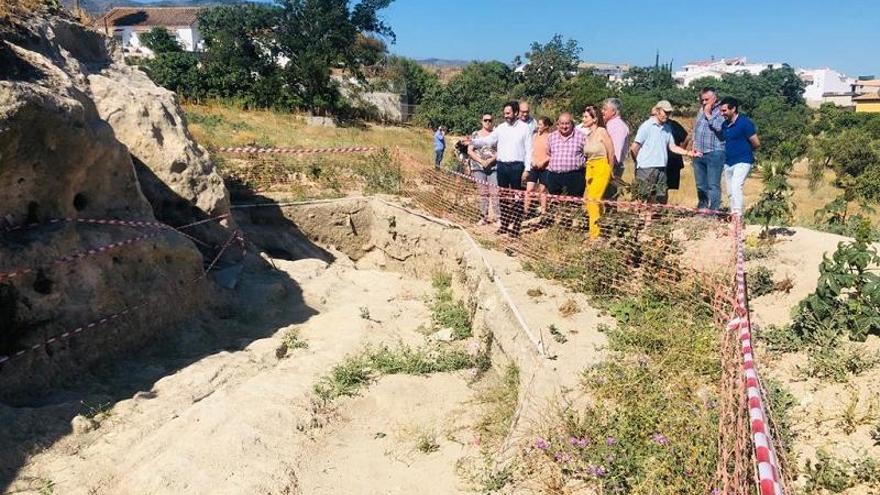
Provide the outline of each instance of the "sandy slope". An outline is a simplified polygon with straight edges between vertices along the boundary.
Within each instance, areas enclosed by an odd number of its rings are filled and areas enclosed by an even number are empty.
[[[802,468],[806,462],[814,460],[817,449],[822,448],[836,457],[855,459],[869,457],[880,460],[880,446],[871,439],[871,431],[880,420],[880,368],[875,368],[850,379],[848,383],[835,383],[808,377],[804,371],[807,364],[806,353],[774,354],[765,352],[760,353],[759,362],[767,377],[779,380],[794,396],[799,404],[792,409],[794,431],[797,435],[793,447],[799,459],[798,464]],[[769,259],[750,261],[747,268],[751,270],[758,266],[766,266],[772,270],[776,281],[789,276],[794,285],[789,294],[776,292],[751,300],[754,322],[760,325],[783,324],[789,321],[791,308],[815,289],[819,272],[818,267],[824,253],[833,254],[839,242],[849,240],[844,237],[803,228],[793,228],[790,235],[784,235],[775,247],[775,254]],[[856,405],[855,413],[858,419],[855,431],[849,434],[844,431],[844,414],[847,407],[854,400]],[[854,344],[859,351],[867,354],[880,352],[880,339],[873,335],[867,342]],[[863,485],[843,492],[852,495],[879,494],[880,486],[871,487]],[[803,476],[797,483],[804,483]]]

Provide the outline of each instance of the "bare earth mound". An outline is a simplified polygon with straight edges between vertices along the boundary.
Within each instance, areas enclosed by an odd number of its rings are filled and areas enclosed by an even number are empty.
[[[220,317],[196,319],[182,326],[168,342],[103,370],[98,370],[26,407],[2,408],[2,420],[24,436],[38,439],[40,429],[62,428],[66,410],[84,408],[75,421],[75,431],[34,452],[6,489],[11,492],[37,493],[47,487],[64,494],[253,493],[353,494],[472,493],[482,482],[467,465],[491,471],[484,456],[501,457],[506,441],[487,446],[476,426],[492,406],[480,399],[481,383],[510,363],[522,369],[519,398],[546,405],[574,388],[580,369],[599,357],[596,347],[604,338],[593,330],[601,319],[584,299],[522,271],[515,259],[476,248],[460,230],[411,214],[379,200],[359,200],[287,209],[267,221],[266,210],[241,213],[237,219],[258,242],[275,228],[274,271],[248,273],[242,279],[238,298]],[[437,342],[432,330],[432,273],[451,273],[455,293],[472,307],[474,339],[483,340],[492,331],[491,355],[495,369],[483,374],[474,369],[418,376],[401,375],[378,377],[355,395],[328,404],[316,399],[313,385],[366,348],[465,344]],[[510,295],[529,326],[557,325],[568,337],[566,344],[546,343],[556,360],[541,360],[514,321],[495,283],[510,284]],[[517,418],[505,417],[504,429],[515,423],[514,436],[528,437],[529,417],[541,417],[522,408]],[[560,315],[559,306],[569,300],[580,309],[573,314]],[[500,281],[490,281],[481,254],[485,254]],[[313,218],[300,229],[290,228],[290,218]],[[295,243],[311,255],[299,259],[288,251]],[[310,244],[303,235],[324,240],[322,247]],[[533,287],[543,287],[541,296],[526,294]]]

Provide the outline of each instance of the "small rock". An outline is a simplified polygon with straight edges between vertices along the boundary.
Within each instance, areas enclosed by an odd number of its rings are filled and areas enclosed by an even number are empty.
[[[445,327],[431,335],[431,338],[436,341],[443,342],[450,342],[454,340],[454,336],[452,328]]]
[[[93,419],[86,417],[82,415],[76,415],[71,421],[71,426],[74,434],[83,434],[87,433],[96,429],[98,425]]]
[[[136,400],[144,400],[153,399],[157,397],[157,394],[153,391],[140,391],[135,394],[134,393],[133,399]]]

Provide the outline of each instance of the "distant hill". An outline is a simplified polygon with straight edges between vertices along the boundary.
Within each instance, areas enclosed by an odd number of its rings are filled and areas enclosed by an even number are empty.
[[[243,0],[169,0],[154,2],[140,2],[133,0],[80,0],[80,6],[92,15],[100,16],[113,7],[207,7],[219,5],[231,5],[245,3]],[[74,0],[61,0],[61,3],[67,8],[72,8],[74,4]]]
[[[447,59],[430,58],[426,59],[422,59],[416,60],[419,64],[436,67],[443,68],[462,68],[470,64],[473,61],[465,60],[455,60]]]

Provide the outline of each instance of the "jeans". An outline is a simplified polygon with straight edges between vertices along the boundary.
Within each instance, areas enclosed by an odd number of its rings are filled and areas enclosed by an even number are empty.
[[[481,219],[486,220],[493,218],[500,221],[500,214],[498,198],[498,179],[497,168],[493,167],[490,169],[483,168],[472,170],[473,176],[476,181],[480,196],[480,201],[479,205],[480,209]],[[489,215],[490,207],[492,212],[491,216]]]
[[[745,182],[752,167],[752,163],[739,163],[725,166],[724,171],[729,197],[730,212],[735,213],[742,214],[743,206],[743,187]]]
[[[435,152],[435,168],[439,169],[442,163],[443,158],[445,150],[446,149],[436,149]]]
[[[511,230],[515,235],[519,233],[522,220],[522,216],[523,212],[520,203],[520,199],[514,190],[523,190],[522,177],[525,168],[523,162],[506,162],[496,161],[498,187],[509,189],[501,191],[500,209],[501,213],[501,223],[502,229],[507,230],[508,225],[512,225]]]
[[[698,202],[697,208],[701,209],[706,208],[714,210],[720,209],[721,203],[721,177],[725,161],[725,152],[720,150],[706,153],[701,157],[693,158],[693,166],[697,192]]]

